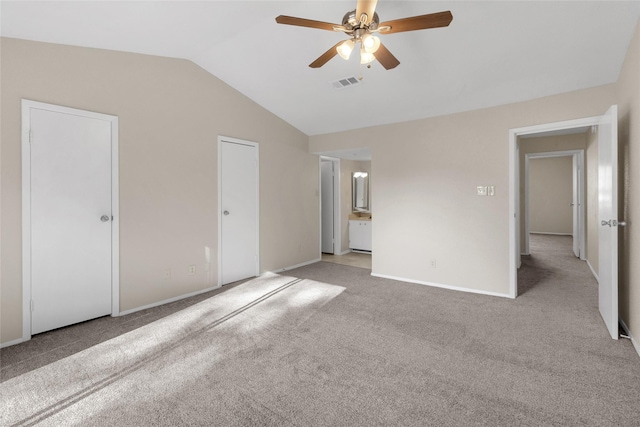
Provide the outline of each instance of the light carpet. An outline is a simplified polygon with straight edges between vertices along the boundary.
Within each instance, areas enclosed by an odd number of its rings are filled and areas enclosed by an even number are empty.
[[[225,375],[218,375],[226,363],[245,353],[269,346],[269,339],[283,330],[294,328],[313,314],[315,310],[342,292],[344,287],[272,274],[267,274],[170,316],[41,368],[4,382],[0,386],[0,425],[185,425],[234,425],[237,420],[238,404],[244,399],[254,409],[246,414],[279,423],[281,417],[241,394],[242,384],[225,383]],[[236,399],[234,406],[226,404],[229,398]],[[246,367],[251,372],[256,367]]]
[[[110,426],[379,426],[640,426],[640,359],[629,340],[612,341],[598,312],[597,284],[585,263],[572,256],[571,239],[564,236],[531,236],[532,256],[524,258],[518,277],[520,295],[516,300],[472,294],[372,277],[369,270],[322,262],[286,272],[301,281],[273,276],[229,289],[191,309],[82,352],[31,371],[9,369],[14,376],[0,384],[0,424]],[[291,282],[289,286],[250,307],[251,303]],[[19,365],[20,348],[11,351],[12,365]],[[217,322],[235,311],[237,315]]]

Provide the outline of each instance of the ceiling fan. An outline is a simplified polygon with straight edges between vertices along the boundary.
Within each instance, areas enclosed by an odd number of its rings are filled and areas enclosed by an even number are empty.
[[[377,0],[358,0],[356,9],[348,12],[344,16],[341,25],[295,17],[281,15],[276,18],[276,23],[334,31],[340,31],[350,36],[348,40],[337,43],[309,65],[312,69],[321,67],[338,54],[346,60],[359,42],[360,44],[360,64],[370,64],[375,58],[387,70],[394,68],[400,63],[394,55],[381,43],[379,38],[373,34],[377,32],[387,34],[448,26],[453,18],[450,11],[441,12],[393,20],[380,23],[378,15],[375,11]]]

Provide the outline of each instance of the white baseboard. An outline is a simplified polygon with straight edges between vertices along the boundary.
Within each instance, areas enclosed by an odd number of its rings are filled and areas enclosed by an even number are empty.
[[[283,268],[276,270],[273,271],[273,273],[278,273],[282,272],[301,267],[315,263],[320,262],[322,258],[319,258],[312,260],[301,263],[291,266]]]
[[[599,277],[596,273],[590,262],[587,259],[586,262],[593,275],[598,283],[599,283]]]
[[[347,249],[347,250],[341,252],[337,255],[345,255],[353,251],[351,249]]]
[[[22,338],[21,338],[14,340],[3,343],[0,344],[0,348],[8,347],[28,341]]]
[[[630,339],[634,348],[640,357],[640,343],[638,343],[629,330],[629,329],[626,324],[622,318],[619,318],[619,321],[626,334]]]
[[[567,236],[573,236],[573,234],[571,233],[560,233],[548,232],[530,231],[530,234],[550,235]]]
[[[127,315],[136,312],[155,307],[177,301],[197,295],[214,290],[220,288],[217,286],[215,287],[211,287],[193,292],[164,300],[139,307],[120,312],[117,316],[111,316],[116,317]]]
[[[371,273],[371,276],[395,280],[403,282],[413,283],[423,285],[440,288],[451,290],[460,291],[470,293],[480,294],[490,296],[502,297],[512,299],[512,297],[508,294],[499,293],[474,289],[429,282],[422,281],[392,276],[374,273]]]

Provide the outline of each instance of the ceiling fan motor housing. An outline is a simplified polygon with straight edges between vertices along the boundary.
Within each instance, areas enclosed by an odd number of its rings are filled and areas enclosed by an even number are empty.
[[[372,31],[377,29],[379,24],[379,18],[377,12],[375,12],[371,21],[367,26],[362,25],[360,21],[356,16],[356,10],[353,10],[346,13],[343,18],[342,24],[348,31],[352,31],[359,28],[365,28]]]

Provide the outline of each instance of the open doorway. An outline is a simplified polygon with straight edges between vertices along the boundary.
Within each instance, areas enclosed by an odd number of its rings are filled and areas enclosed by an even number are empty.
[[[356,253],[352,251],[350,243],[350,220],[353,215],[352,198],[352,174],[358,171],[371,172],[371,150],[366,147],[313,153],[319,156],[320,167],[319,176],[320,216],[321,220],[319,229],[320,239],[320,246],[319,250],[322,261],[370,269],[372,264],[371,254]],[[333,228],[333,252],[325,252],[330,249],[330,232]],[[333,170],[333,187],[331,183],[329,170],[332,165],[325,162],[332,162]],[[333,188],[334,193],[332,198],[327,190],[323,197],[322,188],[328,189]],[[332,212],[333,227],[330,226],[330,212]],[[333,209],[328,208],[333,199]],[[325,168],[324,183],[322,171]],[[323,248],[323,238],[327,245]],[[323,211],[327,214],[323,220]]]
[[[544,142],[550,139],[522,141],[520,145],[524,159],[524,191],[521,195],[523,199],[523,234],[522,255],[530,255],[530,234],[539,234],[571,236],[572,250],[575,256],[583,260],[587,260],[586,252],[585,217],[586,204],[585,199],[585,151],[594,139],[588,134],[589,130],[577,129],[574,134],[554,138],[554,142],[571,146],[584,145],[583,149],[539,152],[528,152],[538,146],[545,147]],[[594,167],[590,169],[591,174],[597,173]]]
[[[515,298],[518,294],[518,269],[522,264],[522,236],[523,232],[521,198],[522,191],[521,166],[521,139],[528,135],[548,136],[577,133],[579,131],[591,129],[596,136],[594,142],[597,147],[597,161],[593,165],[597,174],[597,185],[593,186],[587,185],[587,200],[597,201],[591,210],[587,204],[587,228],[586,239],[597,241],[597,272],[596,270],[598,307],[607,329],[613,339],[618,339],[618,227],[626,224],[618,218],[618,200],[617,187],[618,183],[617,124],[617,106],[612,105],[602,116],[538,125],[510,130],[509,152],[510,156],[510,204],[509,243],[511,255],[510,264],[510,297]],[[589,228],[598,230],[596,239],[589,235]],[[587,167],[586,176],[592,176]],[[586,154],[589,159],[589,146]],[[590,254],[587,248],[587,260]]]

